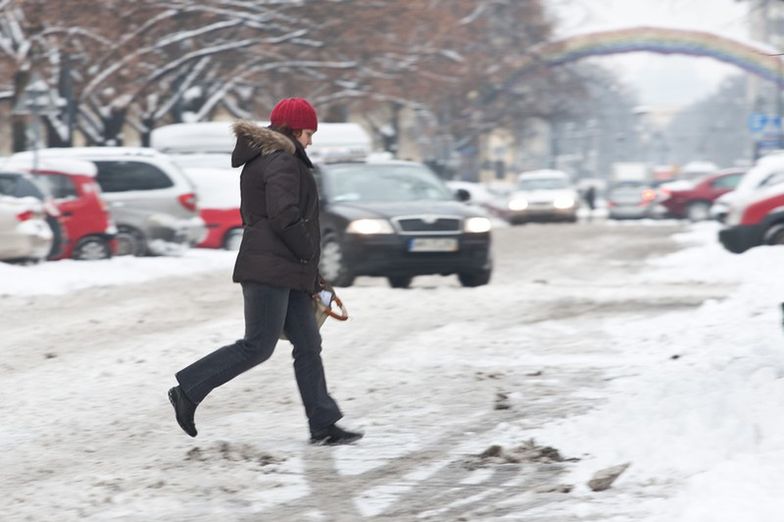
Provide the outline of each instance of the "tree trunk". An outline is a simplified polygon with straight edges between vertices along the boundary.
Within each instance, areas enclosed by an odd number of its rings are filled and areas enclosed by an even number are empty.
[[[27,116],[19,114],[11,114],[11,121],[12,143],[13,152],[18,152],[27,150],[28,143],[27,134]],[[11,103],[12,111],[16,106],[18,99],[22,96],[29,81],[30,73],[26,70],[18,70],[14,76],[14,93]]]

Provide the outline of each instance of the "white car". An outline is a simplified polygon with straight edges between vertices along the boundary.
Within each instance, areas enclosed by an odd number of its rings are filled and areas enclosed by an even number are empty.
[[[9,196],[0,196],[0,260],[4,261],[19,260],[32,261],[36,262],[45,259],[51,247],[53,240],[53,233],[46,221],[46,216],[41,202],[31,197],[20,198]]]
[[[568,174],[561,171],[545,169],[525,172],[519,175],[516,186],[507,201],[506,217],[510,223],[517,224],[535,221],[557,221],[576,222],[579,203],[579,194]]]
[[[710,209],[710,217],[723,223],[732,209],[739,201],[747,199],[748,195],[760,189],[784,182],[784,154],[778,153],[760,158],[752,168],[744,174],[736,188],[732,191],[721,196],[714,201]]]

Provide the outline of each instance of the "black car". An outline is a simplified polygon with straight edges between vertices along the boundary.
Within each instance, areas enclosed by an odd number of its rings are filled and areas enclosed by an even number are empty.
[[[320,190],[322,246],[320,270],[323,276],[335,286],[351,286],[356,276],[385,276],[393,288],[407,288],[414,276],[432,274],[456,274],[463,286],[473,287],[488,284],[492,270],[490,221],[482,211],[457,200],[453,192],[426,166],[415,162],[387,161],[362,163],[340,163],[321,166],[317,172]]]

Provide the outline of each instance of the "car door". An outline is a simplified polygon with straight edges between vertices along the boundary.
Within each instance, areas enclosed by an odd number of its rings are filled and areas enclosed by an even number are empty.
[[[35,179],[46,187],[52,196],[61,216],[61,220],[64,224],[70,240],[75,241],[86,233],[84,229],[88,229],[90,216],[85,215],[85,200],[80,197],[76,186],[69,175],[56,173],[36,174]]]

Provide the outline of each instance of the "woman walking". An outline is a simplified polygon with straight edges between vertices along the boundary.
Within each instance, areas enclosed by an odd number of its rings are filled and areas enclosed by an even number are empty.
[[[305,151],[317,129],[317,115],[312,106],[303,98],[288,98],[277,103],[270,115],[271,126],[265,128],[249,122],[237,122],[233,127],[238,141],[232,155],[232,167],[243,166],[241,177],[241,211],[244,227],[243,237],[234,268],[233,281],[241,284],[244,300],[245,338],[218,349],[176,373],[178,385],[168,391],[179,426],[192,438],[197,435],[194,419],[195,409],[212,390],[270,358],[282,331],[293,344],[295,376],[308,420],[312,444],[347,444],[360,439],[363,434],[344,430],[335,424],[343,415],[328,392],[321,357],[321,338],[313,312],[311,295],[323,286],[318,270],[320,252],[319,199],[310,161]]]

